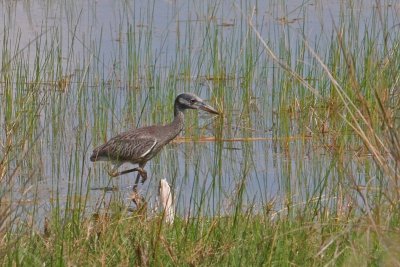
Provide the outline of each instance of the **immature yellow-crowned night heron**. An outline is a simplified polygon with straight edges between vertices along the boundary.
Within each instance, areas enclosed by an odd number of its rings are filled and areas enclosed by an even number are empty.
[[[219,114],[215,109],[204,103],[202,99],[195,95],[190,93],[184,93],[177,96],[174,105],[174,120],[169,124],[165,125],[151,126],[134,129],[124,132],[112,138],[104,144],[94,149],[93,153],[90,158],[91,162],[100,161],[111,161],[114,165],[108,175],[114,177],[136,171],[138,172],[134,187],[135,190],[141,176],[143,184],[147,177],[147,173],[144,169],[145,164],[157,154],[162,148],[176,137],[182,131],[184,124],[184,115],[183,111],[186,109],[201,109],[213,114]],[[118,172],[118,168],[124,163],[138,164],[138,167],[120,172]]]

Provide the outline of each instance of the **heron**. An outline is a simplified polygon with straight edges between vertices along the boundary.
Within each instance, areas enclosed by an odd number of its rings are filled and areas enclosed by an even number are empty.
[[[141,176],[142,178],[141,183],[143,184],[147,178],[147,172],[144,168],[147,162],[159,153],[162,148],[173,140],[182,130],[184,126],[184,111],[187,109],[199,109],[212,114],[219,114],[219,112],[209,105],[206,104],[201,98],[194,94],[190,93],[182,93],[176,97],[174,104],[174,118],[171,123],[164,125],[156,125],[133,129],[123,132],[108,140],[106,143],[95,148],[90,158],[91,162],[102,161],[110,161],[114,165],[108,173],[111,177],[115,177],[132,172],[138,172],[133,189],[135,191]],[[138,164],[138,167],[118,172],[118,168],[125,163]]]

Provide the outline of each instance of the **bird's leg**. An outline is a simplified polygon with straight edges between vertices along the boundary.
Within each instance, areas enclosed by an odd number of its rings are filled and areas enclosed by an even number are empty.
[[[138,171],[140,174],[142,178],[141,183],[143,184],[147,179],[147,171],[146,171],[142,168],[141,172],[140,170]]]
[[[145,200],[139,193],[137,189],[139,182],[140,177],[142,177],[142,183],[146,180],[147,176],[147,173],[143,168],[139,167],[138,173],[136,178],[135,183],[133,186],[133,190],[131,195],[131,199],[135,204],[138,209],[140,209],[144,207],[147,204]]]
[[[112,171],[112,170],[108,172],[108,175],[112,176],[110,177],[115,177],[125,174],[132,172],[139,171],[137,168],[134,168],[132,169],[120,172],[118,171]]]
[[[137,189],[137,185],[138,187],[140,177],[142,177],[141,183],[143,184],[146,180],[147,178],[147,172],[142,168],[144,167],[140,167],[136,168],[138,172],[138,174],[135,181],[133,188],[133,191],[136,191]]]
[[[115,177],[125,174],[133,172],[138,171],[139,173],[143,171],[142,169],[138,167],[139,168],[135,168],[127,170],[126,170],[119,172],[113,168],[112,170],[108,172],[109,176],[114,177]]]
[[[141,177],[140,171],[137,175],[135,182],[133,186],[133,191],[136,192],[137,192],[137,188],[139,183],[140,175]]]
[[[139,164],[139,166],[137,169],[138,173],[136,178],[135,183],[133,187],[133,191],[131,197],[132,201],[136,204],[137,208],[142,208],[146,203],[145,199],[138,193],[137,189],[139,182],[140,177],[142,177],[142,181],[141,179],[142,184],[144,183],[147,178],[147,173],[144,169],[145,164]]]
[[[140,163],[138,167],[138,172],[139,172],[135,182],[135,186],[136,185],[139,183],[139,178],[141,175],[142,179],[141,182],[142,184],[146,181],[147,177],[147,173],[144,169],[145,165],[145,163]]]

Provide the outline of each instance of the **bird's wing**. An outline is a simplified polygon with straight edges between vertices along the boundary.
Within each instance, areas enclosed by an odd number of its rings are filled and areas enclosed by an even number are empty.
[[[156,145],[158,141],[154,137],[142,136],[131,136],[128,134],[121,134],[111,139],[106,143],[99,147],[94,150],[91,158],[107,158],[108,160],[119,161],[134,161],[139,160],[144,157],[151,152]]]

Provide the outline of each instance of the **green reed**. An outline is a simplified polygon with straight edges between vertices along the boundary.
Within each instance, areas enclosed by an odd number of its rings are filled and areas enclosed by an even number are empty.
[[[242,2],[226,6],[222,2],[190,3],[184,8],[197,10],[196,17],[181,15],[178,5],[168,23],[177,27],[172,30],[157,27],[157,13],[160,3],[152,2],[139,12],[131,11],[144,7],[137,4],[120,3],[118,30],[109,52],[104,46],[109,36],[92,31],[90,25],[83,36],[79,30],[84,16],[66,4],[69,24],[44,30],[26,45],[20,45],[21,34],[13,35],[5,26],[1,53],[0,214],[0,257],[3,265],[230,265],[383,265],[398,264],[397,248],[399,220],[397,190],[398,150],[398,30],[389,19],[393,10],[388,6],[380,6],[366,19],[359,16],[357,3],[352,1],[340,9],[331,29],[314,40],[306,39],[310,27],[306,19],[293,22],[286,3],[272,0],[267,9],[274,12],[261,19],[250,4]],[[172,120],[174,98],[182,91],[192,91],[202,95],[212,105],[224,112],[222,116],[215,118],[188,111],[183,136],[193,138],[194,142],[169,144],[147,167],[151,177],[143,192],[149,203],[147,212],[130,212],[129,193],[124,187],[133,183],[134,175],[112,180],[107,177],[107,164],[92,164],[88,159],[92,149],[117,133],[138,126],[167,123]],[[172,225],[167,225],[152,207],[160,178],[166,178],[173,185],[178,217]],[[120,192],[106,192],[91,190],[99,185],[116,185]],[[306,17],[311,16],[305,4],[296,13]],[[216,136],[217,142],[200,143],[205,136]],[[235,143],[233,138],[248,138]]]

